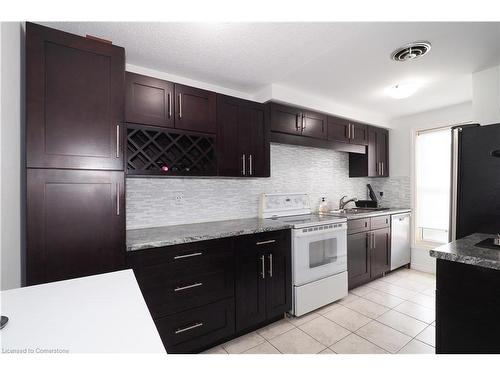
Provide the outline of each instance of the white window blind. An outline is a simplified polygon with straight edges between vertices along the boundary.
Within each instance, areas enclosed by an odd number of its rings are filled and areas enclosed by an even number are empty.
[[[417,218],[416,222],[417,228],[417,240],[429,242],[447,243],[448,241],[450,202],[451,144],[451,128],[445,128],[417,133],[416,148],[416,190]]]

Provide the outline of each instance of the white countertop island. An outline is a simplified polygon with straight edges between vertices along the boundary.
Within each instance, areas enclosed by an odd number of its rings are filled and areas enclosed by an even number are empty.
[[[0,332],[2,353],[121,353],[127,352],[140,353],[165,353],[165,350],[137,283],[132,270],[114,272],[51,283],[4,291],[0,293],[1,313],[9,318],[9,322]]]

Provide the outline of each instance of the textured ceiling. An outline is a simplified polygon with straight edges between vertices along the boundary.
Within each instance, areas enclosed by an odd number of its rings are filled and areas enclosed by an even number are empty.
[[[126,47],[127,63],[170,73],[248,93],[253,95],[273,83],[344,105],[380,114],[388,118],[410,114],[470,100],[472,96],[471,73],[500,63],[500,23],[229,23],[168,23],[92,22],[86,23],[44,22],[49,26],[82,35],[89,34],[111,40],[116,44]],[[428,55],[419,60],[398,64],[389,59],[390,52],[401,45],[416,40],[429,40],[433,47]],[[401,100],[389,99],[384,92],[387,87],[408,79],[421,81],[423,87],[412,97]]]

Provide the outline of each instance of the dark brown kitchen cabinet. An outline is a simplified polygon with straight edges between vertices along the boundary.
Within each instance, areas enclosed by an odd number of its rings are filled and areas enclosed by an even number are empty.
[[[387,129],[368,126],[367,131],[368,142],[366,154],[359,154],[349,153],[349,177],[389,177],[389,133]]]
[[[348,120],[330,116],[328,116],[327,125],[328,125],[327,130],[327,134],[328,140],[337,141],[348,143],[350,140],[350,123]]]
[[[370,260],[371,250],[369,246],[370,236],[370,232],[363,232],[350,235],[347,236],[347,246],[348,252],[347,256],[348,270],[348,280],[349,290],[357,286],[369,282],[371,277],[370,272],[371,265]]]
[[[26,28],[26,147],[27,167],[42,168],[95,169],[124,170],[123,146],[123,104],[125,56],[123,48],[95,40],[74,35],[28,22]]]
[[[302,116],[302,136],[313,137],[311,138],[327,139],[327,116],[323,114],[318,113],[309,111],[303,111]]]
[[[245,330],[256,326],[267,320],[276,318],[291,309],[291,299],[292,295],[291,272],[290,231],[278,231],[274,232],[243,236],[238,239],[236,243],[235,293],[236,327],[237,331]]]
[[[126,93],[125,112],[126,122],[147,125],[166,127],[187,131],[212,134],[216,132],[216,93],[155,78],[128,72],[126,72]]]
[[[79,277],[122,269],[124,265],[125,229],[124,172],[110,171],[58,170],[29,169],[27,173],[27,225],[26,284],[31,285]]]
[[[331,116],[328,116],[328,139],[334,141],[342,142],[360,145],[368,145],[368,139],[367,126],[363,124],[353,122],[349,120],[335,117]]]
[[[350,143],[352,143],[362,145],[368,145],[368,126],[366,125],[354,122],[351,122],[351,130],[350,137],[351,135]]]
[[[271,131],[295,135],[301,135],[302,123],[302,110],[298,108],[292,107],[287,106],[275,103],[271,103],[270,105],[271,127]]]
[[[292,288],[291,275],[291,247],[289,230],[276,231],[217,239],[128,252],[127,257],[127,265],[133,269],[138,283],[165,347],[169,353],[194,353],[263,326],[283,316],[291,307]]]
[[[175,84],[175,128],[190,131],[206,133],[216,133],[216,93],[184,85]]]
[[[125,118],[125,122],[149,125],[174,128],[174,84],[167,81],[130,72],[126,72]]]
[[[217,145],[218,175],[223,176],[246,177],[270,177],[270,150],[268,118],[265,105],[222,95],[217,95]]]
[[[271,131],[275,132],[308,137],[322,139],[327,139],[327,116],[323,114],[275,103],[270,103]]]
[[[352,220],[348,220],[347,251],[348,275],[348,287],[351,289],[366,283],[381,276],[390,270],[390,215],[371,217]]]
[[[384,228],[371,231],[372,236],[371,251],[371,277],[374,278],[381,275],[390,270],[390,228]]]

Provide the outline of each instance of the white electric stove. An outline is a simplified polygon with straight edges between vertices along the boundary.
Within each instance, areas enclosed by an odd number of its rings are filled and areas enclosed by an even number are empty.
[[[262,218],[278,220],[292,225],[292,272],[293,294],[292,314],[298,316],[302,315],[347,296],[348,292],[347,279],[347,219],[332,216],[313,214],[311,207],[309,195],[302,193],[294,194],[262,194],[259,213]]]

